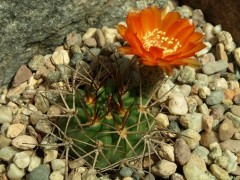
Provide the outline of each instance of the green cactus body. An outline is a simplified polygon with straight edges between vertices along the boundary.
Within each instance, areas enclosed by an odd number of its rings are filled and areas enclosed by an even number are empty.
[[[72,155],[76,157],[76,155],[84,158],[84,159],[88,164],[97,168],[105,168],[117,163],[126,158],[131,158],[144,154],[144,142],[142,136],[154,128],[154,122],[152,117],[149,117],[148,113],[140,113],[139,107],[140,99],[133,90],[128,90],[123,93],[121,88],[111,79],[106,81],[102,87],[97,90],[88,86],[82,89],[78,89],[75,94],[75,103],[77,111],[75,116],[72,116],[67,127],[67,118],[60,118],[57,125],[63,130],[61,131],[66,132],[66,136],[72,138],[74,143]],[[73,100],[73,96],[68,95],[66,99],[69,106],[72,108]],[[96,156],[96,152],[98,152],[98,156]],[[143,99],[141,100],[145,101],[147,100]]]

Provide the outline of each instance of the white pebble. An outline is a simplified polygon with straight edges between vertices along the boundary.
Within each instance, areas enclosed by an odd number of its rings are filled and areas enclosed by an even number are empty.
[[[179,93],[171,93],[169,96],[169,100],[168,104],[169,110],[172,114],[179,115],[183,115],[187,114],[188,110],[188,107],[187,102],[183,95]]]
[[[27,135],[22,135],[18,136],[12,140],[12,144],[13,146],[23,150],[26,150],[35,148],[38,143],[36,139],[34,137]]]
[[[54,171],[58,171],[62,173],[60,174],[64,174],[65,170],[66,163],[65,159],[55,159],[51,161],[51,166],[53,170]]]
[[[116,42],[117,38],[117,34],[118,34],[116,29],[106,27],[105,25],[102,29],[102,31],[106,41],[106,43],[112,43]]]
[[[50,150],[44,150],[45,155],[44,158],[43,163],[46,164],[57,158],[58,152],[59,151],[52,149],[48,149]]]
[[[41,164],[42,160],[40,157],[36,156],[31,156],[30,158],[30,162],[28,167],[28,171],[30,172],[36,168]]]
[[[161,126],[165,128],[167,128],[169,126],[169,122],[168,117],[167,115],[162,113],[158,113],[156,117],[155,116],[156,124]]]
[[[64,178],[64,176],[58,171],[54,171],[50,174],[49,179],[52,180],[63,180]]]
[[[52,56],[52,58],[53,62],[57,65],[62,64],[69,64],[70,60],[69,56],[66,50],[57,50],[59,51],[55,51]]]
[[[236,48],[233,52],[233,55],[238,66],[240,67],[240,47]]]
[[[24,132],[24,131],[26,128],[26,126],[20,123],[15,123],[17,124],[13,124],[8,127],[6,135],[8,138],[13,138],[17,137],[20,133]]]
[[[94,37],[95,33],[97,29],[98,28],[89,28],[86,33],[82,36],[82,40],[84,40],[88,38]]]
[[[25,170],[23,169],[18,168],[13,162],[11,165],[10,163],[7,173],[8,178],[13,179],[22,179],[22,178],[25,174]]]
[[[213,31],[216,35],[220,32],[222,31],[222,27],[219,23],[219,25],[214,26]]]
[[[13,159],[13,161],[18,168],[23,169],[27,167],[28,167],[28,166],[30,162],[30,156],[32,153],[31,151],[27,152],[23,152],[25,151],[21,152],[20,152],[16,154],[15,155]]]
[[[10,107],[2,106],[0,106],[0,124],[4,124],[6,122],[11,123],[13,119],[13,115],[12,110]]]
[[[208,53],[212,47],[212,44],[209,42],[205,42],[203,43],[207,46],[205,48],[196,53],[196,56],[200,57],[198,56],[200,56]]]

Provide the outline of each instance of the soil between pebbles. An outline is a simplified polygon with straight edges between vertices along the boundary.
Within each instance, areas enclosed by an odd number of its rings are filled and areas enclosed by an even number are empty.
[[[236,47],[230,33],[222,30],[220,25],[215,26],[205,21],[200,9],[192,10],[189,6],[175,7],[169,2],[171,8],[179,12],[184,17],[191,18],[197,27],[197,31],[205,32],[205,43],[207,47],[203,50],[198,52],[196,56],[202,64],[202,69],[196,70],[187,66],[175,71],[174,76],[167,79],[158,89],[156,96],[160,102],[165,102],[166,111],[156,113],[157,125],[168,129],[179,134],[172,139],[173,143],[163,144],[159,148],[158,153],[161,158],[151,169],[151,174],[146,174],[148,179],[168,178],[173,180],[185,178],[189,180],[200,179],[240,179],[240,89],[239,85],[240,47]],[[93,59],[100,56],[107,56],[113,59],[123,57],[114,48],[120,46],[123,41],[114,28],[103,27],[102,29],[91,28],[83,35],[73,32],[67,35],[63,45],[56,48],[53,54],[34,56],[28,64],[20,67],[15,77],[11,88],[2,87],[0,99],[0,122],[1,126],[0,143],[0,174],[3,179],[24,179],[26,174],[30,180],[44,179],[59,180],[65,178],[66,160],[61,157],[61,153],[50,133],[54,127],[52,123],[64,112],[54,103],[58,97],[58,90],[67,88],[64,82],[72,73],[66,66],[77,66],[86,70]],[[77,159],[66,164],[70,171],[68,179],[97,179],[96,170],[86,168],[81,160]],[[130,167],[122,167],[119,171],[119,179],[131,180],[140,178]],[[43,91],[51,102],[42,96]],[[152,163],[146,160],[144,167]],[[98,179],[109,179],[107,175]],[[41,156],[37,151],[43,152]],[[126,56],[129,60],[132,56]]]

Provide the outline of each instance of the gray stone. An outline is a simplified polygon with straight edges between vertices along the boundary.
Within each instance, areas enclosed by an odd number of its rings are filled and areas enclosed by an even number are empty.
[[[209,153],[209,150],[206,148],[202,146],[198,146],[193,150],[192,154],[194,154],[202,158],[207,165],[210,161],[208,157]]]
[[[1,10],[0,17],[0,34],[2,34],[0,40],[1,44],[0,47],[1,51],[0,58],[0,76],[2,77],[0,80],[0,85],[9,83],[14,74],[21,64],[26,64],[33,56],[37,52],[44,54],[51,53],[54,47],[62,43],[65,36],[74,29],[77,32],[84,32],[90,27],[96,27],[100,28],[105,25],[111,27],[115,26],[118,22],[123,21],[126,16],[129,9],[134,7],[137,8],[142,0],[134,1],[122,0],[112,1],[110,4],[105,1],[92,0],[91,2],[84,0],[73,1],[69,0],[47,1],[49,0],[39,1],[24,0],[20,2],[16,0],[11,1],[7,0],[2,0],[0,3]],[[153,2],[149,1],[148,5]]]
[[[45,165],[41,165],[39,166],[32,171],[29,175],[29,180],[48,180],[49,178],[50,173],[50,169]]]
[[[180,123],[187,129],[192,129],[198,132],[200,132],[202,129],[202,120],[203,114],[199,113],[189,113],[185,115],[180,118]]]
[[[133,172],[131,169],[132,168],[126,167],[122,167],[119,172],[119,174],[123,177],[127,177],[132,176]]]
[[[8,161],[7,162],[11,161],[14,156],[18,151],[15,147],[11,146],[6,146],[8,147],[3,147],[0,151],[0,159],[4,161]]]
[[[33,56],[33,57],[28,64],[29,68],[33,71],[36,71],[39,67],[44,65],[45,64],[45,60],[44,56],[40,55],[37,55]]]
[[[222,71],[227,69],[228,65],[227,61],[223,60],[218,60],[220,61],[210,61],[204,64],[202,68],[202,70],[204,73],[205,74],[209,75]]]
[[[180,71],[180,73],[178,77],[178,81],[181,83],[188,84],[192,84],[192,83],[195,79],[195,73],[196,75],[195,70],[195,69],[191,67],[187,66],[183,66],[185,67]]]
[[[222,90],[215,90],[217,91],[212,91],[210,95],[206,98],[206,104],[209,105],[215,105],[221,103],[224,98],[224,94]]]

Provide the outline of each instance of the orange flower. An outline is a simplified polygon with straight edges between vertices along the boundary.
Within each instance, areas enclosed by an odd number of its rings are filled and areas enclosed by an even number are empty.
[[[127,26],[121,25],[117,25],[117,28],[120,35],[128,42],[129,46],[124,46],[117,49],[121,52],[125,54],[133,54],[138,56],[141,58],[139,60],[142,64],[150,66],[158,66],[162,68],[165,73],[172,74],[173,68],[174,67],[182,65],[188,65],[194,67],[199,67],[200,63],[195,58],[191,58],[197,52],[203,49],[205,46],[202,41],[203,39],[203,34],[195,31],[195,26],[187,19],[181,19],[179,12],[167,12],[167,8],[161,9],[154,6],[152,6],[137,12],[129,12],[126,20]]]

